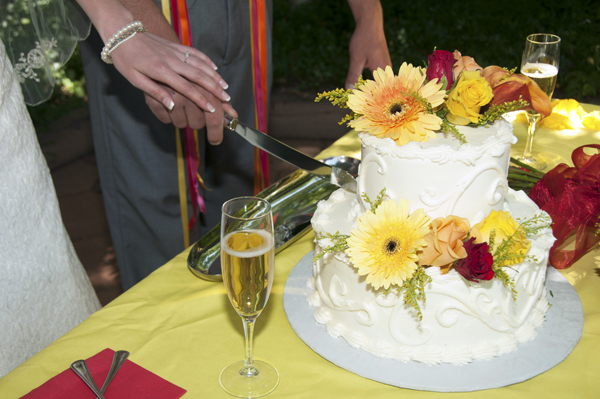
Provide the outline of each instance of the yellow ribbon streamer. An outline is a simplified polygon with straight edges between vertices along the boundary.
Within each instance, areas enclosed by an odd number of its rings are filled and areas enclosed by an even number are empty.
[[[183,150],[181,143],[181,135],[180,130],[176,127],[176,146],[177,158],[178,180],[180,205],[181,218],[183,233],[184,248],[188,248],[190,244],[188,221],[187,190],[186,186],[185,169]],[[163,14],[170,25],[171,23],[170,5],[168,0],[162,0],[161,2]]]

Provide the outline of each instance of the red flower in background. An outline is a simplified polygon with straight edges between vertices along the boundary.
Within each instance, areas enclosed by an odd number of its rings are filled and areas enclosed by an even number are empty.
[[[445,76],[447,81],[446,90],[449,90],[453,83],[454,82],[453,67],[456,61],[452,52],[444,50],[435,50],[428,58],[428,63],[426,75],[427,80],[430,81],[435,78],[437,78],[439,84]]]
[[[464,243],[464,248],[467,253],[467,257],[456,262],[455,261],[454,267],[458,273],[466,279],[473,282],[479,282],[479,280],[490,280],[494,277],[494,273],[492,269],[493,257],[489,252],[489,245],[485,242],[478,244],[474,243],[475,237],[471,237],[468,241]]]

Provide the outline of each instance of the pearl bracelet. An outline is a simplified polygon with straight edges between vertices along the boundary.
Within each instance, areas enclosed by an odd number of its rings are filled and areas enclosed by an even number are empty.
[[[121,29],[110,38],[102,50],[101,54],[101,58],[105,63],[109,64],[113,63],[110,53],[115,50],[119,45],[133,37],[136,33],[140,32],[144,32],[148,31],[145,29],[140,21],[135,21],[130,23]]]

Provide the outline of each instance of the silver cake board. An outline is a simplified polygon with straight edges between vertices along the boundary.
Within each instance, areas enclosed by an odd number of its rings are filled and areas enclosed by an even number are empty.
[[[283,295],[284,307],[289,323],[300,339],[314,351],[328,361],[359,376],[390,385],[409,389],[442,392],[467,392],[501,387],[525,381],[552,368],[564,360],[574,348],[582,334],[584,318],[581,302],[575,290],[567,280],[553,267],[548,267],[546,282],[548,290],[552,295],[547,298],[552,305],[546,315],[546,322],[536,330],[538,334],[534,340],[519,345],[516,351],[488,360],[480,360],[464,365],[441,364],[432,366],[417,362],[409,362],[405,363],[391,359],[377,357],[363,350],[352,348],[345,339],[332,337],[328,334],[325,326],[317,323],[314,318],[314,308],[309,304],[307,299],[311,292],[307,285],[307,281],[312,275],[312,251],[301,259],[291,272],[286,282]]]

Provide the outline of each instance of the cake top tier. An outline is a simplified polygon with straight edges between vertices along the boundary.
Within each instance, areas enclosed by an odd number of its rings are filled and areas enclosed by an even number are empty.
[[[379,138],[367,133],[359,133],[363,148],[369,148],[379,155],[412,160],[420,159],[441,164],[452,162],[461,162],[467,165],[474,165],[477,160],[486,155],[494,157],[501,157],[506,150],[506,146],[516,143],[517,139],[513,134],[512,127],[510,123],[503,119],[491,125],[483,127],[469,126],[459,126],[458,130],[466,139],[467,143],[461,143],[458,139],[451,135],[439,132],[434,139],[424,142],[418,142],[414,141],[399,147],[392,138]]]
[[[370,206],[368,202],[377,198],[384,191],[385,198],[397,201],[404,199],[409,200],[411,213],[421,208],[432,218],[454,215],[466,218],[473,224],[480,222],[493,210],[502,210],[504,203],[504,199],[508,189],[507,176],[509,165],[510,147],[516,140],[512,132],[512,125],[505,121],[499,121],[489,127],[460,127],[470,142],[466,144],[459,144],[456,139],[447,137],[443,134],[427,142],[412,142],[400,147],[391,139],[387,138],[382,139],[366,134],[361,134],[362,146],[361,165],[359,171],[358,184],[359,200],[364,210],[368,210]]]

